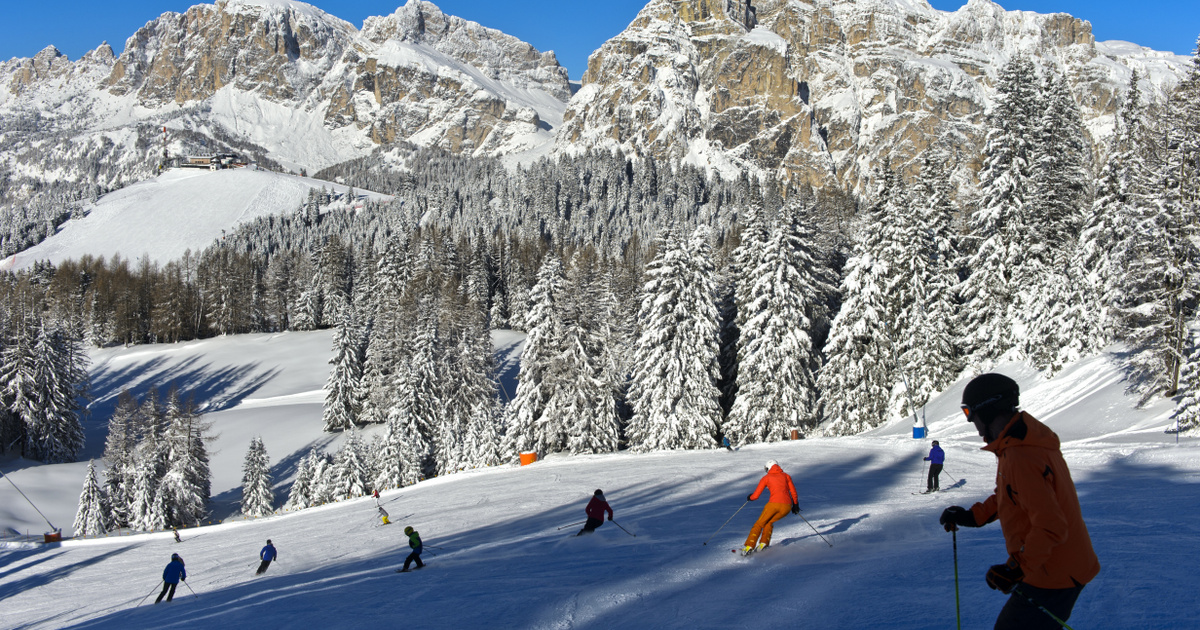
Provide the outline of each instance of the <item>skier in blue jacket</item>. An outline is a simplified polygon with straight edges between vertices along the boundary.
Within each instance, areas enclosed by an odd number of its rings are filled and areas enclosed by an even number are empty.
[[[934,492],[939,490],[939,475],[943,468],[945,455],[937,440],[934,440],[929,455],[923,459],[931,463],[928,474],[926,492]]]
[[[268,538],[266,546],[264,546],[260,552],[261,563],[256,572],[256,575],[261,575],[266,571],[270,564],[277,557],[277,552],[270,539]]]
[[[177,586],[180,580],[186,580],[187,576],[183,559],[177,554],[172,554],[171,561],[166,567],[163,572],[163,588],[155,602],[156,604],[160,602],[165,595],[168,602],[172,601]]]

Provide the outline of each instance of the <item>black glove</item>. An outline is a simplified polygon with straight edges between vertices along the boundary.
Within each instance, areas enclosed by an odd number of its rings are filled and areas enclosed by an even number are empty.
[[[924,456],[923,461],[929,461],[929,457],[925,457]]]
[[[752,494],[748,495],[747,496],[747,502],[752,501],[754,500]]]
[[[792,505],[791,512],[793,514],[798,514],[800,513],[800,509],[797,503],[793,503]]]
[[[956,531],[960,526],[965,527],[979,527],[975,520],[973,513],[968,509],[958,506],[953,506],[946,509],[942,514],[939,521],[947,532]]]
[[[985,578],[988,586],[994,590],[998,590],[1005,594],[1011,593],[1016,586],[1023,580],[1024,574],[1016,560],[1010,557],[1006,564],[1002,564],[994,565],[989,568]]]

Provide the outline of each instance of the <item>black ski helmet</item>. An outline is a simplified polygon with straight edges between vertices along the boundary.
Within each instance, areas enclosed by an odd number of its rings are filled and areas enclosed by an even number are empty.
[[[602,490],[600,489],[596,489],[594,493],[594,497],[599,497],[603,496]]]
[[[968,421],[974,421],[969,415],[977,413],[984,417],[992,417],[1005,412],[1014,411],[1019,404],[1019,385],[1012,379],[1004,375],[996,373],[988,373],[976,377],[969,382],[963,391],[962,400],[963,409],[968,411]]]
[[[939,444],[940,443],[936,440],[933,440],[932,443],[933,446],[938,446]]]
[[[269,545],[273,544],[271,543],[273,542],[269,539],[267,539],[266,543]]]

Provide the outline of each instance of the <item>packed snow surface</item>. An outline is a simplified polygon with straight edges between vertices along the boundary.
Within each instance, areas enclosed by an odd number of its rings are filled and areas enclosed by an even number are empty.
[[[0,553],[0,594],[5,628],[366,627],[467,628],[955,628],[955,568],[951,537],[936,524],[942,509],[983,499],[993,489],[995,462],[958,411],[961,381],[927,408],[928,428],[948,454],[939,494],[921,495],[928,441],[911,438],[911,418],[898,418],[871,434],[701,451],[551,457],[526,467],[504,466],[435,478],[381,496],[395,524],[379,528],[371,498],[182,531],[182,545],[168,533],[66,541],[58,545],[11,545]],[[1103,571],[1084,591],[1070,621],[1073,628],[1200,628],[1194,561],[1200,554],[1200,448],[1195,438],[1167,436],[1170,400],[1135,409],[1112,353],[1081,361],[1050,381],[1020,365],[1000,366],[1023,385],[1022,406],[1059,432]],[[280,506],[296,461],[310,445],[334,447],[320,430],[320,388],[328,373],[328,332],[218,338],[199,342],[97,351],[93,371],[100,409],[122,388],[171,381],[195,390],[220,436],[213,446],[214,495],[223,514],[236,499],[242,459],[251,436],[261,434],[271,458]],[[1006,557],[998,525],[956,534],[963,628],[990,627],[1005,597],[985,587],[984,571]],[[795,479],[805,520],[791,515],[777,525],[771,549],[747,559],[734,555],[765,501],[744,505],[767,459],[776,459]],[[53,466],[9,462],[2,467],[51,518],[68,529],[87,463]],[[617,518],[589,537],[575,538],[588,499],[596,488],[604,489]],[[163,568],[174,551],[184,556],[189,576],[171,604],[153,605]],[[402,527],[415,526],[427,545],[428,568],[405,575],[395,573],[407,552]],[[0,522],[5,525],[40,520],[9,487],[0,488]],[[511,379],[522,336],[498,331],[493,337],[506,378]],[[264,576],[254,577],[259,549],[272,538],[280,557]],[[95,449],[103,433],[92,427],[87,448]]]
[[[128,261],[144,257],[161,265],[179,258],[188,250],[196,254],[240,224],[265,216],[296,212],[307,199],[310,190],[323,188],[343,195],[349,187],[324,181],[249,168],[214,171],[189,169],[170,170],[155,178],[134,184],[106,195],[84,209],[86,216],[68,221],[42,243],[0,261],[0,270],[14,270],[24,268],[44,259],[56,264],[85,255],[110,257],[118,253]],[[355,190],[355,195],[379,200],[387,196]]]

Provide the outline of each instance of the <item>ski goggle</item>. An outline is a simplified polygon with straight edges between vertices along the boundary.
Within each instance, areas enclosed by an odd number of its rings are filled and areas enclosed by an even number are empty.
[[[1005,394],[999,394],[973,405],[963,404],[961,406],[962,411],[968,420],[973,422],[975,420],[974,416],[981,410],[1005,398]]]

